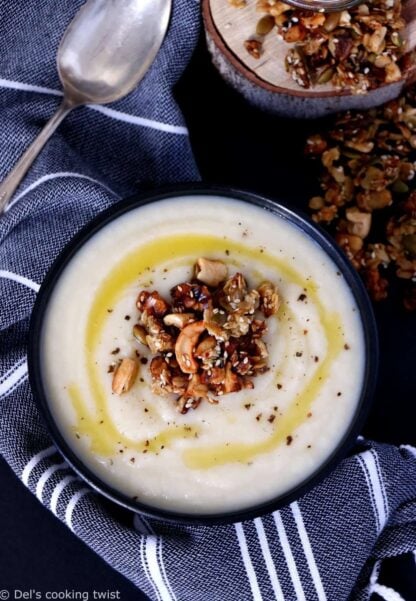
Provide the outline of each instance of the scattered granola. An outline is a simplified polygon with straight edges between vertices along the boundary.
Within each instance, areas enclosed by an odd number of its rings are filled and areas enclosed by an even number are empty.
[[[255,386],[252,378],[268,370],[268,352],[266,343],[262,339],[268,327],[263,317],[269,317],[277,313],[279,306],[278,292],[272,283],[266,281],[257,289],[250,289],[242,273],[236,273],[229,278],[226,265],[221,261],[199,258],[195,266],[194,279],[179,284],[170,289],[171,301],[167,302],[157,291],[141,291],[137,300],[137,307],[140,313],[140,322],[133,327],[133,334],[137,341],[148,346],[153,356],[150,365],[153,392],[163,396],[176,394],[176,407],[180,413],[185,413],[191,408],[195,409],[203,399],[215,404],[219,402],[215,397]]]
[[[354,93],[364,93],[385,83],[390,83],[400,80],[405,66],[401,60],[405,52],[405,44],[401,35],[406,24],[402,16],[402,0],[370,0],[348,10],[328,13],[307,11],[295,8],[279,0],[256,0],[257,11],[263,14],[256,26],[255,34],[244,42],[245,49],[256,59],[262,55],[264,38],[274,30],[278,37],[291,45],[286,54],[285,61],[286,70],[300,87],[308,88],[330,82],[337,89],[347,88]],[[235,0],[229,0],[232,6],[236,6]],[[245,5],[238,3],[239,8]]]
[[[416,310],[416,188],[415,184],[416,162],[416,86],[407,89],[401,97],[378,108],[360,112],[349,112],[338,115],[326,133],[313,135],[307,141],[305,152],[307,156],[320,158],[322,166],[320,182],[323,193],[310,199],[309,204],[315,221],[328,225],[355,268],[360,272],[373,299],[377,301],[387,297],[390,275],[395,276],[404,283],[404,305],[409,310]]]

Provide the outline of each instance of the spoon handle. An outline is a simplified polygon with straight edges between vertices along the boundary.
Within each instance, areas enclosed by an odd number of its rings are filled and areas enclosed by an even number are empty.
[[[23,154],[17,163],[9,174],[0,185],[0,215],[4,212],[8,204],[14,193],[30,167],[48,140],[62,121],[74,106],[70,104],[64,99],[55,113],[47,123],[37,137]]]

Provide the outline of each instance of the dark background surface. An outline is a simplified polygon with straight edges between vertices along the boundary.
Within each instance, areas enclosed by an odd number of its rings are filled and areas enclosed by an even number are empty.
[[[203,179],[208,182],[250,189],[290,203],[305,210],[308,198],[317,192],[318,186],[314,165],[303,160],[303,146],[307,134],[319,129],[320,123],[277,119],[250,107],[234,92],[225,85],[211,65],[202,39],[196,53],[177,89],[177,97],[187,120],[195,154]],[[82,544],[24,488],[4,462],[0,459],[0,589],[51,591],[73,590],[82,591],[120,591],[120,600],[125,601],[146,599],[129,582],[106,565],[101,559]],[[381,347],[381,365],[376,399],[363,432],[364,436],[391,443],[416,443],[416,412],[414,400],[416,388],[416,316],[403,312],[397,298],[376,307]],[[409,556],[404,563],[393,559],[384,568],[381,580],[387,583],[393,581],[406,600],[416,599],[414,558]]]

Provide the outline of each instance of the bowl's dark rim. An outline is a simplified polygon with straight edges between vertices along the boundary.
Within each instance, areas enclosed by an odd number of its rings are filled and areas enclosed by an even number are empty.
[[[362,428],[370,407],[377,379],[378,357],[378,339],[376,323],[371,304],[361,280],[344,255],[325,231],[299,212],[295,212],[280,202],[272,200],[256,193],[211,185],[193,183],[167,187],[154,191],[138,194],[117,203],[104,211],[86,225],[66,246],[52,265],[45,278],[38,293],[30,321],[28,348],[28,359],[29,381],[39,408],[57,448],[75,472],[94,489],[109,499],[127,509],[144,514],[149,517],[179,523],[201,525],[232,523],[254,518],[276,510],[298,499],[329,475],[335,466],[343,459],[354,444]],[[360,314],[365,346],[365,363],[362,392],[355,414],[344,436],[334,451],[320,467],[304,481],[287,493],[250,508],[223,513],[201,514],[170,511],[142,503],[118,491],[103,481],[84,464],[73,451],[60,432],[51,413],[42,381],[39,349],[43,319],[53,289],[65,267],[80,248],[96,233],[116,218],[140,206],[174,197],[196,195],[202,198],[211,195],[244,201],[276,214],[304,232],[326,252],[339,270],[351,290]]]

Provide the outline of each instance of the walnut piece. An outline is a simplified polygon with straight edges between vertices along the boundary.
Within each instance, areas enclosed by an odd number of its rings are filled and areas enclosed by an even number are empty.
[[[260,58],[263,52],[263,45],[261,41],[256,39],[249,39],[244,42],[244,46],[247,51],[253,58],[258,59]]]
[[[277,314],[280,304],[279,296],[276,288],[271,282],[267,281],[262,283],[258,290],[261,299],[260,304],[260,308],[266,318],[272,315]]]

